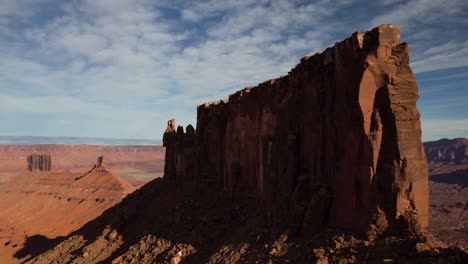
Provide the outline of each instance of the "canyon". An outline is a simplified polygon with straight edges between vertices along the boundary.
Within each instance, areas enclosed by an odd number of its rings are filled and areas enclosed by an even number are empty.
[[[100,215],[104,211],[121,201],[127,195],[137,189],[126,181],[112,172],[103,162],[104,157],[100,156],[97,160],[96,164],[85,173],[81,172],[64,172],[48,170],[51,166],[25,171],[20,176],[16,176],[4,186],[0,188],[0,240],[0,263],[16,263],[15,259],[20,260],[28,256],[31,252],[18,250],[26,243],[33,244],[34,250],[38,250],[44,245],[79,228],[84,224]],[[27,158],[28,167],[41,167],[40,165],[49,164],[53,161],[50,155],[42,155],[33,154]]]
[[[443,139],[424,143],[426,154],[428,160],[430,177],[430,221],[429,230],[444,242],[453,246],[461,246],[468,249],[468,145],[468,139],[464,138],[456,138],[454,139]]]
[[[462,248],[448,247],[425,230],[429,222],[429,194],[428,165],[422,142],[419,115],[416,105],[418,88],[409,64],[408,44],[400,42],[400,31],[395,25],[382,25],[367,32],[356,32],[351,37],[320,53],[306,57],[285,76],[243,89],[222,100],[197,106],[197,126],[177,127],[174,119],[169,120],[163,139],[165,154],[164,177],[155,179],[129,195],[119,203],[82,227],[38,252],[31,253],[28,263],[380,263],[467,263],[468,255]]]
[[[150,180],[162,176],[164,163],[164,149],[160,146],[104,146],[82,145],[0,145],[0,211],[0,263],[16,263],[18,259],[23,259],[29,255],[29,251],[24,252],[18,251],[27,241],[31,241],[36,250],[62,236],[67,235],[98,216],[104,211],[117,203],[124,197]],[[107,160],[103,166],[103,156]]]
[[[41,145],[0,145],[0,186],[5,184],[11,179],[22,174],[28,167],[26,161],[29,155],[38,154],[46,154],[51,156],[53,160],[52,167],[54,171],[66,171],[74,173],[87,171],[94,165],[97,157],[103,155],[106,157],[106,164],[117,174],[122,177],[135,186],[138,187],[151,180],[158,177],[162,177],[163,173],[165,149],[161,146],[111,146],[77,145],[43,144]]]

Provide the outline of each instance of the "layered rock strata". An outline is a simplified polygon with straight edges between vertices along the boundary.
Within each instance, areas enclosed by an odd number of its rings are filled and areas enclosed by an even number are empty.
[[[409,65],[408,43],[400,43],[400,30],[394,25],[382,25],[367,32],[358,32],[320,53],[306,57],[285,76],[264,82],[255,87],[249,87],[230,95],[228,99],[198,106],[196,134],[191,125],[185,134],[181,126],[175,132],[175,121],[171,120],[163,139],[166,150],[165,177],[176,181],[180,180],[222,188],[233,200],[245,197],[253,197],[263,202],[267,208],[281,207],[292,219],[293,227],[302,232],[314,232],[325,226],[364,231],[374,230],[379,233],[390,230],[400,230],[405,226],[428,226],[428,169],[421,139],[420,115],[417,109],[418,89],[413,73]]]
[[[50,171],[51,169],[52,164],[51,159],[51,155],[49,154],[30,154],[32,155],[28,155],[27,159],[28,165],[28,170],[31,171],[39,170],[40,171]]]

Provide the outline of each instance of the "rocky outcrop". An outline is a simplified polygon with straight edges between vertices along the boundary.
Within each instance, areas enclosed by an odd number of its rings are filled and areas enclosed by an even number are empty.
[[[104,156],[102,155],[98,157],[96,162],[92,169],[88,171],[84,174],[74,179],[76,180],[76,181],[93,174],[96,173],[98,173],[102,175],[106,175],[111,174],[111,172],[109,168],[104,164]]]
[[[21,171],[28,169],[27,162],[28,155],[36,153],[46,153],[53,157],[53,171],[66,171],[83,173],[91,168],[95,165],[97,156],[105,155],[105,163],[117,174],[121,175],[128,181],[136,186],[141,186],[153,178],[160,177],[164,174],[164,162],[165,148],[161,145],[157,146],[105,146],[83,145],[0,145],[0,167],[2,171],[0,175],[0,184],[8,182],[11,178],[10,176],[16,175]]]
[[[453,139],[441,139],[436,141],[426,142],[424,144],[425,149],[428,162],[439,163],[464,164],[468,163],[468,139],[464,138],[457,138]]]
[[[370,31],[354,33],[351,37],[320,53],[303,58],[300,63],[285,76],[262,83],[255,87],[249,87],[230,95],[228,99],[198,106],[195,144],[188,144],[184,139],[187,135],[180,126],[175,133],[175,122],[171,120],[164,136],[164,145],[166,149],[165,177],[176,180],[195,177],[194,183],[221,188],[234,200],[244,197],[253,197],[264,202],[266,208],[278,208],[291,218],[291,224],[297,231],[314,232],[325,226],[377,233],[405,228],[428,225],[428,169],[421,139],[420,115],[417,109],[418,89],[413,73],[409,65],[408,43],[400,43],[400,30],[394,25],[382,25]],[[196,166],[188,159],[195,157]]]
[[[91,171],[95,171],[106,172],[108,171],[108,169],[104,164],[104,156],[102,155],[98,157],[96,163]]]
[[[27,159],[28,165],[28,170],[31,171],[37,171],[35,170],[44,171],[50,171],[52,166],[51,159],[51,155],[49,154],[30,154],[32,155],[28,155]]]
[[[186,133],[183,128],[179,125],[175,131],[175,119],[168,120],[168,125],[163,137],[163,146],[166,147],[165,161],[164,174],[167,179],[175,181],[176,180],[189,180],[194,181],[196,172],[196,150],[195,143],[196,139],[195,130],[190,124],[186,128]]]
[[[104,155],[103,157],[102,155],[98,157],[95,167],[102,167],[103,165]]]

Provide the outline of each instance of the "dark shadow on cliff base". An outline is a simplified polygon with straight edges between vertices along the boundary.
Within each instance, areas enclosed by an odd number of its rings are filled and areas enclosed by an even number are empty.
[[[56,248],[54,252],[44,255],[39,263],[73,262],[78,263],[111,263],[123,253],[132,258],[121,259],[125,264],[133,260],[137,263],[149,263],[136,257],[150,245],[158,245],[157,241],[147,242],[145,236],[150,235],[161,242],[157,250],[145,251],[156,258],[150,263],[167,263],[167,258],[175,255],[177,251],[182,250],[178,245],[191,245],[196,251],[184,256],[180,263],[224,263],[231,255],[213,255],[222,252],[226,246],[231,246],[232,253],[238,255],[237,263],[252,263],[257,259],[267,264],[267,258],[272,259],[274,263],[284,263],[285,258],[293,261],[291,263],[312,263],[316,258],[309,253],[312,249],[324,246],[332,235],[320,234],[312,235],[289,233],[287,229],[288,215],[281,214],[280,210],[271,215],[265,213],[254,199],[247,199],[233,202],[222,192],[212,188],[197,188],[169,183],[162,179],[156,179],[126,197],[122,202],[107,210],[100,216],[69,235],[82,237],[84,243],[69,240],[66,247]],[[410,254],[417,240],[405,240],[389,246],[360,246],[355,248],[368,263],[381,263],[382,255],[381,250],[401,255]],[[35,256],[50,249],[64,239],[51,240],[39,235],[28,239],[26,246],[14,255],[20,259],[29,255]],[[286,232],[288,241],[293,241],[298,247],[290,250],[282,257],[263,254],[266,244],[271,246]],[[468,259],[468,254],[457,249],[457,252],[447,250],[447,254],[456,253],[459,258]],[[248,250],[243,248],[244,252],[239,254],[241,245],[248,245]],[[93,252],[101,252],[100,258],[93,258]],[[118,236],[111,236],[111,230],[117,230]],[[106,244],[94,243],[105,238]],[[82,258],[86,252],[89,259]],[[117,245],[112,250],[112,245]],[[122,240],[118,242],[120,235]]]
[[[435,175],[430,176],[428,180],[439,183],[456,184],[460,185],[464,187],[468,187],[468,169],[463,169],[465,170],[459,170],[454,172]]]
[[[27,238],[22,248],[16,252],[13,256],[18,259],[24,262],[39,255],[43,252],[53,247],[59,243],[64,240],[64,237],[59,237],[52,239],[50,239],[45,236],[38,234],[39,235],[34,235]]]

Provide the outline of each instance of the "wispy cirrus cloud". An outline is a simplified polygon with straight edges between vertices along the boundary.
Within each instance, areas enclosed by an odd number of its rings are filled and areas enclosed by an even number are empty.
[[[452,41],[435,46],[429,48],[423,52],[419,58],[411,63],[411,65],[415,72],[419,73],[460,67],[464,67],[468,66],[468,40],[463,41]]]

